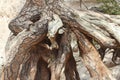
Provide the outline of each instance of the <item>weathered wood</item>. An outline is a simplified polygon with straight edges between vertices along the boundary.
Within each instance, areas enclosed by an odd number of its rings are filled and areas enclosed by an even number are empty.
[[[94,80],[116,80],[110,73],[110,72],[107,68],[103,63],[101,60],[97,51],[93,46],[86,38],[83,34],[78,31],[75,30],[75,33],[79,41],[78,43],[79,43],[80,50],[82,50],[81,54],[83,59],[84,63],[86,66],[90,74],[93,79]]]
[[[117,49],[114,49],[112,60],[115,64],[120,64],[120,55],[119,51],[120,53],[120,48],[115,48]]]
[[[101,16],[97,16],[97,14],[97,12],[96,15],[93,16],[92,14],[96,14],[93,12],[91,12],[89,11],[90,14],[89,15],[81,16],[84,17],[84,19],[90,23],[95,25],[101,28],[106,30],[110,35],[111,33],[111,36],[115,38],[119,43],[120,41],[120,36],[119,38],[120,35],[119,34],[120,26],[117,24],[113,22],[114,17],[111,21],[111,18],[105,17],[104,18],[104,14],[100,14],[102,15],[98,14],[99,15]],[[85,17],[85,16],[86,16],[87,17]]]
[[[59,47],[56,41],[55,42],[57,31],[58,33],[58,29],[62,28],[63,26],[62,20],[60,18],[57,14],[53,14],[53,20],[48,23],[48,34],[47,35],[51,42],[51,48],[57,48],[55,49],[59,48]]]
[[[111,23],[112,20],[113,22],[113,19],[111,20],[112,19],[104,16],[107,16],[101,13],[98,13],[90,11],[86,10],[88,11],[84,10],[80,11],[73,9],[70,8],[61,3],[58,3],[58,4],[53,7],[55,7],[54,11],[55,13],[60,15],[63,20],[64,23],[64,20],[67,25],[68,23],[66,23],[66,20],[68,20],[69,24],[70,24],[69,20],[70,22],[71,20],[71,25],[75,25],[75,27],[85,34],[88,35],[97,41],[101,44],[107,47],[113,47],[117,46],[116,42],[117,44],[116,40],[120,40],[118,39],[119,37],[114,36],[118,34],[115,32],[116,30],[119,31],[119,25],[117,25],[118,24],[115,23]],[[119,19],[115,18],[116,22],[118,20],[119,22]],[[113,24],[112,27],[108,27],[112,24]],[[115,25],[116,24],[116,25],[117,26],[115,27],[113,29],[113,25],[114,27]],[[115,29],[114,30],[114,31],[111,30]],[[106,28],[107,25],[107,30]],[[58,10],[59,8],[59,12]]]
[[[7,47],[8,46],[6,49],[7,49],[6,52],[6,57],[7,55],[6,60],[4,72],[4,79],[2,80],[6,79],[4,80],[16,80],[17,78],[17,76],[21,75],[19,74],[19,70],[21,70],[20,68],[24,62],[25,61],[30,57],[30,53],[29,52],[32,47],[33,49],[32,45],[33,46],[43,39],[44,39],[45,35],[46,35],[45,33],[38,36],[33,35],[33,33],[29,31],[23,30],[23,31],[13,38],[14,39],[9,39],[8,43]],[[37,63],[33,62],[34,65],[35,63],[35,67]],[[46,28],[43,32],[45,31],[46,33]],[[11,38],[11,36],[9,37]],[[32,63],[31,64],[32,66]],[[10,75],[7,75],[8,74]]]
[[[52,73],[51,76],[51,80],[71,80],[69,79],[74,80],[80,80],[78,73],[76,69],[76,63],[73,57],[72,52],[70,45],[70,41],[69,43],[70,37],[69,38],[70,33],[68,31],[64,33],[61,40],[60,45],[58,52],[58,54],[57,59],[56,59],[50,64],[50,68]],[[69,69],[70,71],[69,72],[71,73],[68,73],[68,71]],[[72,63],[73,62],[75,63]]]
[[[10,22],[9,27],[12,33],[12,34],[9,38],[6,47],[6,51],[7,61],[2,75],[2,80],[56,80],[80,80],[76,67],[76,65],[70,43],[71,38],[70,36],[71,30],[76,36],[79,47],[79,49],[83,52],[81,52],[84,63],[88,70],[92,78],[96,80],[115,80],[112,76],[110,72],[100,59],[97,51],[94,47],[88,40],[86,37],[86,35],[93,38],[94,39],[98,42],[105,47],[116,47],[120,45],[115,43],[119,42],[120,44],[119,30],[120,30],[118,21],[120,21],[116,18],[112,18],[112,16],[108,16],[103,14],[97,13],[90,11],[78,11],[68,7],[64,5],[61,1],[62,0],[27,0],[25,5],[24,7],[16,18]],[[60,36],[58,30],[61,28],[65,28],[66,29],[62,32],[65,33]],[[52,49],[50,48],[52,45]]]

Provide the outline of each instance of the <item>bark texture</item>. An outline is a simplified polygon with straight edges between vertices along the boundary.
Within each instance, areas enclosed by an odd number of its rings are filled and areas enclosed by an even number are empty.
[[[89,72],[92,80],[116,80],[111,74],[111,73],[101,60],[100,57],[98,50],[94,47],[95,45],[91,43],[90,39],[88,37],[95,40],[103,47],[107,48],[115,48],[119,49],[120,37],[120,26],[119,20],[120,16],[116,17],[100,13],[96,13],[91,11],[84,11],[82,10],[80,11],[67,7],[62,1],[58,0],[26,0],[26,4],[16,18],[11,21],[9,25],[9,29],[11,30],[11,34],[6,45],[6,52],[7,58],[1,80],[80,80],[80,78],[78,72],[76,68],[76,62],[73,56],[73,51],[70,44],[71,40],[72,40],[71,33],[74,33],[77,40],[76,40],[78,44],[81,56],[85,65]],[[119,55],[115,56],[117,54],[115,54],[113,58],[114,61]]]

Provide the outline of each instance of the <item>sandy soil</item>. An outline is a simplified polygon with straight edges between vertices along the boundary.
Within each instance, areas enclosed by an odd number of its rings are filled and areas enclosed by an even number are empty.
[[[10,32],[7,26],[9,21],[10,20],[6,17],[0,17],[0,65],[1,63],[0,68],[2,66],[5,60],[5,54],[4,50],[7,39]]]

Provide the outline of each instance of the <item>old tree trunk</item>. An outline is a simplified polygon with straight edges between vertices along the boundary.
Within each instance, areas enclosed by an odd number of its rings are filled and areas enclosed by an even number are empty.
[[[97,13],[90,11],[81,10],[79,11],[66,6],[62,1],[58,0],[26,0],[26,3],[23,8],[19,14],[15,19],[10,22],[9,27],[11,31],[6,47],[6,51],[7,59],[2,75],[1,80],[80,80],[80,78],[78,72],[76,68],[76,62],[73,56],[73,51],[71,47],[71,39],[72,34],[74,34],[76,38],[81,57],[83,60],[84,64],[88,70],[90,74],[92,80],[116,80],[111,74],[111,73],[101,60],[98,50],[93,46],[96,46],[92,43],[91,39],[93,39],[104,48],[119,48],[120,38],[120,24],[119,22],[120,16],[112,16],[100,13]]]

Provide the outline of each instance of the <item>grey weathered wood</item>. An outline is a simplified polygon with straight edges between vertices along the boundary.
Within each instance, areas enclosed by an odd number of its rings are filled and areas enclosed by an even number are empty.
[[[99,55],[97,51],[93,46],[87,39],[84,35],[77,30],[74,31],[76,32],[74,32],[77,37],[77,39],[80,41],[78,42],[80,49],[81,47],[81,55],[83,59],[84,63],[87,68],[89,72],[91,77],[92,77],[93,80],[98,80],[96,79],[101,80],[116,80],[111,74],[109,70],[107,70],[107,68],[100,59]],[[104,73],[101,72],[105,71],[104,72]]]
[[[94,39],[102,45],[106,47],[116,47],[120,45],[116,43],[120,41],[119,25],[117,21],[120,21],[116,18],[111,17],[113,16],[108,16],[103,14],[97,13],[90,11],[86,11],[82,10],[82,11],[75,10],[64,5],[61,1],[62,0],[27,0],[25,5],[24,7],[16,18],[10,22],[9,27],[12,33],[13,34],[9,37],[8,42],[6,46],[6,50],[7,60],[2,76],[2,80],[18,80],[16,79],[25,80],[40,80],[61,80],[61,78],[68,80],[79,80],[78,72],[77,72],[76,68],[76,64],[74,58],[72,54],[72,49],[70,45],[71,36],[70,38],[71,30],[76,36],[76,38],[79,45],[79,50],[83,51],[81,56],[85,65],[87,68],[93,79],[106,80],[116,80],[112,76],[108,69],[101,60],[97,51],[94,47],[89,41],[86,37],[87,36],[88,36]],[[58,33],[59,28],[65,29],[64,30],[60,36]],[[49,47],[54,44],[55,44],[55,48],[53,45],[51,50]],[[54,23],[54,25],[50,25],[50,23]],[[55,17],[55,13],[57,17],[56,19]],[[56,45],[60,47],[56,48]],[[44,77],[45,74],[48,77]],[[70,70],[68,75],[68,70]],[[53,31],[52,33],[50,32]],[[72,66],[70,65],[73,64]]]
[[[59,6],[62,12],[58,11],[55,9],[55,11],[57,14],[61,14],[65,16],[66,17],[60,16],[64,19],[67,19],[69,24],[74,25],[75,25],[75,28],[80,29],[82,33],[83,32],[85,34],[90,36],[94,39],[95,39],[101,44],[107,47],[113,47],[117,46],[116,43],[116,38],[118,41],[117,37],[112,38],[111,35],[112,35],[110,31],[109,31],[105,29],[101,26],[98,26],[101,24],[102,25],[103,23],[101,23],[99,22],[103,22],[99,20],[103,20],[107,22],[105,23],[104,22],[104,27],[105,27],[106,24],[107,27],[107,23],[110,23],[110,19],[107,18],[109,17],[105,17],[103,13],[101,16],[101,13],[98,13],[86,10],[79,11],[74,9],[69,9],[69,7],[66,7],[64,4],[60,3],[58,4]],[[88,22],[88,20],[90,21],[95,20],[95,21],[93,21],[95,23]],[[114,31],[116,28],[116,31],[118,27],[113,27],[115,28]],[[111,32],[114,33],[116,36],[115,30],[114,32]],[[100,24],[98,25],[95,25],[98,23],[100,23]],[[69,22],[70,20],[71,17],[71,22]],[[62,14],[63,11],[64,14]],[[61,9],[62,8],[63,8],[65,9]],[[96,21],[97,21],[97,23],[95,22]],[[67,22],[66,20],[65,22]],[[108,27],[107,29],[109,29]],[[111,28],[110,30],[112,30]]]

